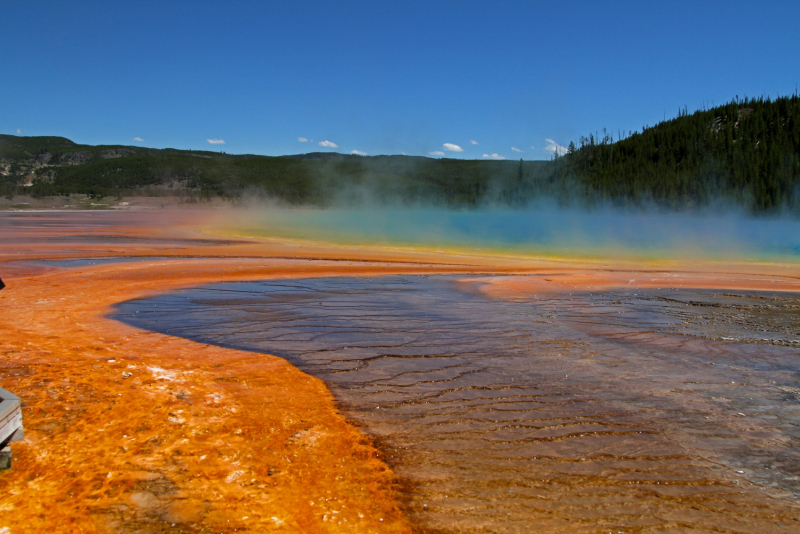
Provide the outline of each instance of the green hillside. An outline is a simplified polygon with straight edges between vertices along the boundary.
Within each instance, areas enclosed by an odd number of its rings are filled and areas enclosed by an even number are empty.
[[[389,203],[425,203],[455,207],[472,207],[491,203],[519,207],[540,199],[579,204],[651,205],[678,208],[732,203],[760,213],[787,208],[800,213],[800,100],[797,96],[775,99],[747,99],[690,114],[683,110],[677,117],[614,141],[609,134],[584,136],[564,156],[551,161],[503,161],[438,159],[404,156],[362,156],[322,153],[275,157],[125,146],[82,146],[62,137],[27,137],[0,135],[0,195],[11,197],[15,195],[52,196],[78,193],[100,196],[164,195],[197,198],[267,197],[289,203],[325,206],[368,202]]]
[[[328,205],[333,203],[382,202],[422,202],[456,206],[474,206],[492,196],[500,197],[517,188],[521,172],[530,179],[541,174],[548,166],[547,162],[476,161],[402,156],[361,156],[321,153],[275,157],[166,149],[160,150],[135,147],[78,145],[64,138],[0,136],[0,170],[7,169],[0,185],[0,195],[26,194],[48,196],[78,193],[100,196],[141,194],[239,198],[246,195],[270,197],[294,204]]]
[[[653,203],[673,207],[732,202],[759,212],[774,210],[784,207],[800,209],[800,100],[795,96],[773,100],[760,98],[740,100],[708,110],[698,111],[690,115],[684,111],[677,118],[660,123],[616,142],[607,134],[580,139],[579,145],[570,144],[570,153],[558,162],[556,174],[560,179],[575,178],[579,184],[583,198],[595,201],[608,201],[625,204]]]

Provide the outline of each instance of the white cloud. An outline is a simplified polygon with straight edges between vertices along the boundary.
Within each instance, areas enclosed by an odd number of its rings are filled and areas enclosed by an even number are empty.
[[[356,150],[355,149],[351,151],[351,154],[356,155],[363,156],[367,156],[367,153],[362,151]]]
[[[550,139],[545,139],[546,145],[544,148],[544,150],[556,155],[561,156],[565,155],[567,152],[567,148],[561,145],[557,144],[554,140]]]
[[[491,159],[496,160],[503,160],[506,158],[496,153],[492,153],[494,154],[483,154],[483,158]]]
[[[535,146],[531,146],[530,149],[532,149],[532,150],[536,148]]]
[[[524,151],[513,146],[511,148],[512,151],[520,153],[523,153]]]
[[[22,134],[22,131],[19,127],[18,129],[17,127],[16,132],[18,135]]]
[[[455,152],[463,152],[463,150],[460,146],[450,143],[444,143],[443,145],[443,149],[448,151]]]
[[[336,143],[326,140],[319,142],[319,146],[329,148],[339,148],[339,147]]]
[[[302,143],[309,142],[309,141],[310,140],[304,137],[299,137],[296,139],[300,142],[304,142]]]
[[[144,142],[144,139],[140,137],[135,137],[131,139],[133,140],[132,141],[140,142]]]
[[[222,139],[210,139],[211,138],[207,139],[207,141],[209,144],[216,145],[220,145],[225,144],[225,141]]]
[[[478,145],[479,143],[475,140],[470,140],[470,143],[473,145]]]
[[[432,151],[428,153],[430,154],[428,155],[439,156],[443,156],[445,155],[443,151]]]

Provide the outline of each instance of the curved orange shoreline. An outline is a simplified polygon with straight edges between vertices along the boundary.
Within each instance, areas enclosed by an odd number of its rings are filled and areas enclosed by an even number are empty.
[[[394,477],[369,439],[340,415],[326,386],[277,357],[205,345],[133,328],[105,317],[115,303],[180,288],[215,282],[283,277],[442,273],[531,274],[515,278],[486,278],[481,291],[506,298],[534,292],[582,290],[641,284],[667,288],[672,280],[695,287],[800,290],[797,266],[727,266],[725,276],[714,266],[673,267],[671,273],[659,268],[624,265],[610,268],[574,263],[363,250],[257,241],[197,241],[198,214],[168,213],[155,222],[149,213],[77,214],[28,216],[25,224],[8,224],[9,218],[0,219],[0,274],[9,287],[0,293],[0,384],[24,399],[25,442],[14,444],[14,469],[0,473],[0,528],[8,527],[11,533],[31,531],[78,532],[412,532],[397,501]],[[28,265],[23,260],[64,257],[180,256],[182,258],[62,269]]]

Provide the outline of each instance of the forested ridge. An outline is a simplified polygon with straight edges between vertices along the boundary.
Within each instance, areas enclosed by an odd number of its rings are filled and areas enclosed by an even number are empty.
[[[568,153],[551,161],[502,161],[443,159],[405,156],[362,156],[322,153],[275,157],[252,155],[233,155],[217,152],[133,147],[79,145],[65,138],[0,135],[0,194],[9,198],[15,195],[52,196],[80,193],[94,196],[165,195],[195,198],[260,196],[300,205],[320,205],[372,203],[424,203],[458,207],[475,207],[489,203],[521,207],[538,200],[576,204],[651,205],[675,208],[688,208],[731,203],[759,213],[788,209],[800,213],[800,98],[794,97],[745,99],[690,114],[684,109],[676,117],[615,140],[607,133],[590,135],[570,144]]]
[[[583,198],[620,203],[650,202],[667,206],[706,205],[718,202],[732,202],[759,212],[785,208],[798,209],[800,201],[800,99],[794,96],[773,100],[760,98],[736,100],[722,106],[689,114],[684,110],[676,117],[614,142],[610,134],[582,137],[577,146],[572,142],[555,175],[562,179],[578,177]]]
[[[167,195],[199,199],[217,197],[234,198],[251,197],[276,199],[290,204],[323,206],[364,203],[425,203],[456,207],[477,205],[518,186],[523,169],[528,178],[541,175],[550,162],[484,161],[404,156],[378,156],[368,157],[330,153],[318,153],[276,157],[167,149],[161,150],[135,147],[78,145],[65,138],[43,137],[21,137],[0,135],[0,194],[7,196],[26,194],[40,197],[80,193],[94,196]]]

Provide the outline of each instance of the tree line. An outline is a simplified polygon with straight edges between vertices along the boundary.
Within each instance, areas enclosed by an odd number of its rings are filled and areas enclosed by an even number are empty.
[[[800,208],[800,98],[793,96],[772,100],[768,98],[736,99],[724,105],[690,114],[684,109],[673,118],[614,142],[610,135],[582,137],[578,145],[571,143],[567,154],[555,163],[558,179],[576,179],[584,189],[580,193],[586,200],[630,204],[653,203],[669,207],[706,206],[721,202],[732,203],[760,212]]]
[[[259,195],[292,204],[325,206],[364,203],[422,203],[471,208],[491,203],[519,208],[538,201],[585,205],[659,206],[679,209],[731,203],[761,214],[787,209],[800,214],[800,99],[793,97],[735,99],[727,104],[690,113],[684,107],[674,118],[615,139],[607,132],[592,134],[569,144],[567,153],[550,161],[495,161],[399,156],[366,157],[328,153],[275,157],[167,149],[160,150],[137,147],[78,145],[65,138],[0,136],[0,195],[54,196],[80,193],[96,196],[156,195],[240,198]]]

